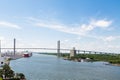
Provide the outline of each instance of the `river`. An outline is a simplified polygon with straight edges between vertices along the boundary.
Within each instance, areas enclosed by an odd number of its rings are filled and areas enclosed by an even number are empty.
[[[105,62],[92,62],[94,63],[88,62],[77,62],[64,60],[55,56],[51,55],[46,55],[34,53],[32,57],[28,58],[23,58],[15,60],[12,60],[10,63],[11,68],[16,72],[20,72],[24,73],[27,79],[28,80],[120,80],[120,67],[108,65],[105,65]]]

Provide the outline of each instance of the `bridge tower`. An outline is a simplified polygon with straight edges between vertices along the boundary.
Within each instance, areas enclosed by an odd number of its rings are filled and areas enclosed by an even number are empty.
[[[74,57],[76,55],[76,51],[74,46],[72,50],[70,50],[70,57]]]
[[[57,41],[57,56],[60,57],[61,56],[60,49],[60,41],[61,40]]]
[[[14,45],[13,52],[14,50],[14,55],[15,57],[16,47],[16,39],[14,37]]]
[[[0,55],[1,53],[1,39],[0,41]]]

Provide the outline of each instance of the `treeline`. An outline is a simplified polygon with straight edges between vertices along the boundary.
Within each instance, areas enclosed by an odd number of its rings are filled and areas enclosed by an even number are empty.
[[[40,54],[51,55],[57,55],[57,53],[47,53],[43,52],[41,53],[37,53]]]
[[[73,59],[84,59],[89,58],[93,61],[105,61],[115,64],[120,64],[120,54],[77,54],[73,57],[70,57]],[[70,54],[62,54],[62,57],[65,57],[70,58],[69,55]]]
[[[69,53],[61,53],[61,57],[62,57],[72,60],[79,59],[83,59],[90,58],[92,62],[93,61],[104,61],[114,64],[120,64],[120,54],[76,54],[73,58],[72,56],[71,58]],[[39,53],[41,54],[54,55],[58,56],[57,55],[57,53]]]

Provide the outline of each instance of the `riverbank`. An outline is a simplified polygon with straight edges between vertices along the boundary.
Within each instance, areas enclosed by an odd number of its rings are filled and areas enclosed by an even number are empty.
[[[2,56],[3,57],[9,58],[11,60],[20,59],[18,58],[23,58],[23,53],[19,52],[20,53],[16,53],[15,55],[12,53],[3,53]]]
[[[65,60],[75,61],[78,62],[90,62],[103,61],[110,63],[112,65],[116,66],[120,66],[120,54],[77,54],[74,56],[70,57],[70,54],[68,53],[61,53],[61,57]],[[57,53],[44,53],[42,54],[51,55],[56,55],[57,57]]]
[[[119,66],[120,68],[120,64],[110,64],[114,66]]]
[[[104,61],[110,63],[112,65],[116,66],[120,66],[120,54],[78,54],[73,57],[70,57],[70,59],[75,60],[77,59],[79,61],[80,60],[84,60],[86,62],[91,62],[100,61]]]
[[[23,58],[23,54],[16,54],[14,55],[10,55],[6,56],[8,57],[12,60],[14,60],[18,59]]]
[[[25,57],[31,57],[32,56],[32,52],[25,51],[23,52],[16,52],[15,54],[10,52],[4,53],[3,52],[2,57],[5,57],[11,59],[9,60],[14,60],[19,59]]]
[[[12,60],[16,60],[24,57],[23,54],[25,53],[20,52],[18,53],[15,54],[15,55],[11,53],[6,53],[2,54],[2,58],[4,59],[4,63],[2,67],[1,65],[0,73],[0,77],[3,79],[1,80],[26,80],[25,77],[26,76],[22,73],[14,73],[14,71],[9,67],[10,63]],[[6,71],[6,72],[5,73],[5,71]],[[8,74],[9,74],[9,75],[8,76]]]

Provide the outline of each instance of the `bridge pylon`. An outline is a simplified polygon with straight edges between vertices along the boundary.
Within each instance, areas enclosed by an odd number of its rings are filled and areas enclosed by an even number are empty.
[[[61,56],[60,49],[60,41],[61,40],[57,41],[57,56],[60,57]]]
[[[15,56],[16,48],[16,39],[14,37],[14,45],[13,48],[14,46],[13,50]]]

